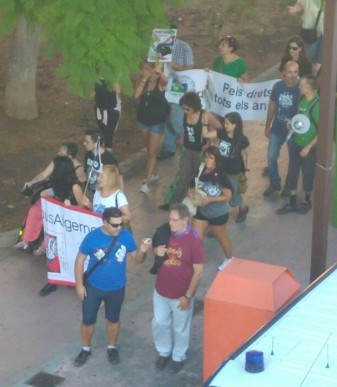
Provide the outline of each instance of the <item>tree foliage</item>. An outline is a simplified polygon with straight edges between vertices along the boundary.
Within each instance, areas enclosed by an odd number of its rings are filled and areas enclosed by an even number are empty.
[[[57,75],[66,77],[71,91],[82,96],[88,96],[93,84],[97,80],[99,75],[103,75],[110,85],[118,81],[126,92],[131,91],[131,75],[138,70],[140,59],[147,55],[152,29],[168,26],[165,11],[165,5],[177,5],[181,0],[0,0],[0,6],[2,10],[0,16],[1,31],[6,32],[15,27],[18,19],[23,16],[32,27],[40,25],[40,39],[46,42],[44,54],[51,56],[61,53],[63,58],[62,63],[57,70]]]

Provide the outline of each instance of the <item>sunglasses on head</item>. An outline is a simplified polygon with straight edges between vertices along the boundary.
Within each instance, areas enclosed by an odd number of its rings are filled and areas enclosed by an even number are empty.
[[[289,50],[293,50],[297,51],[299,48],[300,47],[294,46],[290,46],[289,44],[288,49]]]

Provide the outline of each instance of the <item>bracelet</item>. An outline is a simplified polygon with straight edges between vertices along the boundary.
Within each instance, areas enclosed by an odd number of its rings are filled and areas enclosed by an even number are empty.
[[[204,126],[208,126],[208,123],[203,123],[202,125]]]
[[[190,297],[185,294],[184,297],[188,300],[190,300],[192,298]]]

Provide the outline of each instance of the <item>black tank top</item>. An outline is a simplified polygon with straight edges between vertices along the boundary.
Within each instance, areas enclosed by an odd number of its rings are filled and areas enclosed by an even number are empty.
[[[187,123],[186,120],[186,115],[185,113],[183,123],[184,129],[184,137],[183,144],[185,148],[192,150],[201,151],[202,149],[203,142],[202,137],[202,119],[203,111],[201,111],[199,117],[198,121],[196,124],[192,125]]]
[[[161,91],[159,88],[159,79],[158,79],[155,87],[153,90],[144,92],[140,97],[138,106],[137,111],[137,120],[141,123],[145,125],[154,125],[166,122],[166,117],[167,113],[168,103],[165,97],[165,91]]]

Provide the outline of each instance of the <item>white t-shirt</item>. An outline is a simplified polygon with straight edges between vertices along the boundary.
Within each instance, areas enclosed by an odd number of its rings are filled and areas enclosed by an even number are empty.
[[[107,197],[102,197],[100,191],[96,191],[94,195],[93,202],[93,211],[102,214],[106,208],[112,207],[116,207],[119,208],[123,206],[128,205],[128,202],[126,196],[119,190],[118,190],[111,195]]]

